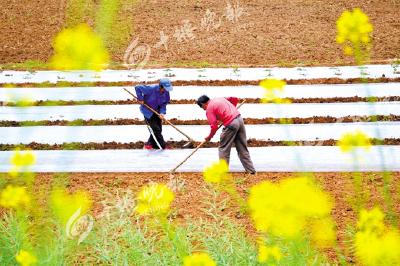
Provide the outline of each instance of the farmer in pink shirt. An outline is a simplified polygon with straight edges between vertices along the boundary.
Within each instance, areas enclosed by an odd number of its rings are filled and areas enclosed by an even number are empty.
[[[224,126],[220,139],[219,152],[219,158],[224,160],[229,164],[231,148],[234,142],[240,160],[247,173],[253,174],[257,173],[253,165],[247,146],[246,132],[243,119],[236,107],[239,99],[235,97],[223,98],[224,97],[211,99],[208,96],[204,95],[198,98],[197,103],[202,109],[206,110],[207,119],[211,127],[211,130],[209,134],[205,139],[207,141],[211,140],[218,128],[218,122],[221,122]]]

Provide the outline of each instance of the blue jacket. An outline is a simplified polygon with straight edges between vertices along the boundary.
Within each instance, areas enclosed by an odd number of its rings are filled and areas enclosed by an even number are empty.
[[[160,88],[159,84],[155,85],[141,85],[135,86],[136,93],[138,100],[142,101],[158,112],[162,114],[166,114],[166,106],[170,101],[170,96],[169,92],[165,90],[162,94],[159,90]],[[146,119],[150,119],[153,114],[153,112],[143,105],[141,105],[140,110]]]

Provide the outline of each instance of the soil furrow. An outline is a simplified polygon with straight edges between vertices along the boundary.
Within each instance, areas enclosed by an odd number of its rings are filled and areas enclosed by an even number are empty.
[[[5,87],[9,88],[16,87],[32,87],[36,88],[45,87],[96,87],[119,86],[125,86],[130,87],[141,84],[154,84],[154,81],[148,82],[134,82],[130,81],[110,82],[71,82],[62,81],[55,83],[46,82],[38,83],[24,83],[10,84],[6,83],[0,84],[0,87]],[[347,79],[335,78],[302,79],[284,79],[288,85],[303,85],[326,84],[335,84],[378,83],[400,82],[400,78],[387,78],[383,76],[379,78],[351,78]],[[259,85],[261,80],[188,80],[178,80],[173,82],[173,86],[232,86],[255,85]]]
[[[400,121],[400,115],[392,115],[360,116],[348,116],[342,117],[320,116],[316,116],[304,118],[294,117],[296,118],[275,118],[269,117],[260,119],[252,118],[244,118],[245,124],[250,124],[254,125],[259,124],[300,124],[323,123],[341,123],[364,122],[369,122],[388,121],[395,122]],[[146,125],[142,119],[103,119],[99,120],[93,119],[86,120],[80,119],[70,121],[66,120],[51,120],[29,121],[0,121],[0,127],[16,127],[39,126],[89,126],[112,125]],[[175,118],[168,120],[175,125],[208,125],[207,120],[201,120],[197,119],[193,120],[181,120]]]
[[[142,149],[144,145],[144,141],[137,141],[139,142],[121,143],[117,142],[89,143],[83,143],[77,142],[58,144],[46,144],[33,142],[24,145],[4,144],[0,144],[0,151],[12,151],[19,147],[19,148],[36,150],[96,150],[119,149]],[[330,139],[328,140],[304,141],[266,141],[264,140],[248,139],[248,146],[251,147],[285,146],[333,146],[337,145],[337,140]],[[374,145],[400,145],[400,139],[393,138],[381,139],[371,139],[371,143]],[[171,149],[181,149],[187,141],[168,141],[167,144]],[[201,147],[206,148],[211,148],[218,147],[219,142],[208,142]],[[193,147],[197,146],[201,142],[194,142]]]
[[[354,96],[352,97],[335,97],[323,98],[319,97],[313,98],[280,98],[283,102],[298,103],[336,103],[365,102],[387,102],[400,101],[400,96],[372,97],[364,97]],[[118,100],[114,101],[106,100],[84,100],[80,101],[68,100],[70,101],[60,100],[56,101],[52,100],[42,100],[24,103],[25,105],[30,106],[63,106],[86,105],[118,105],[137,104],[136,100],[125,99],[127,100]],[[189,99],[173,100],[173,98],[169,104],[194,104],[196,103],[194,99]],[[262,103],[262,98],[241,98],[248,104],[253,104]],[[15,102],[4,102],[0,101],[0,106],[4,106],[13,107],[21,106],[21,103]]]

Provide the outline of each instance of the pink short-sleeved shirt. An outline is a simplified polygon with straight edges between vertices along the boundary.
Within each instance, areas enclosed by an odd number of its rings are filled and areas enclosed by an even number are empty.
[[[206,110],[206,115],[209,123],[211,127],[211,131],[208,137],[212,138],[216,132],[218,128],[218,121],[222,122],[224,126],[228,125],[240,114],[236,107],[226,98],[221,97],[219,98],[215,98],[210,100]]]

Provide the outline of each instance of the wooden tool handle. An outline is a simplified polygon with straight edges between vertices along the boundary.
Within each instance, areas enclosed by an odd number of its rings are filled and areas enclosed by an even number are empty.
[[[199,144],[192,152],[190,155],[185,158],[182,162],[169,172],[171,174],[172,174],[182,165],[196,152],[198,152],[196,151],[208,141],[205,140]],[[236,108],[239,109],[246,101],[247,100],[243,100],[239,106]],[[221,123],[218,128],[218,129],[224,125]]]
[[[188,135],[183,132],[178,128],[174,125],[168,120],[164,118],[164,122],[165,121],[171,126],[187,138],[188,138],[189,141],[194,142]],[[159,116],[161,115],[155,110],[145,103],[142,104],[154,113]],[[127,92],[137,100],[138,100],[138,98],[128,90],[126,88],[122,88]]]

